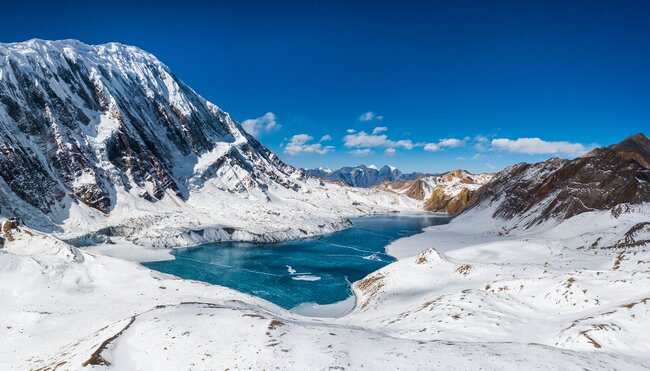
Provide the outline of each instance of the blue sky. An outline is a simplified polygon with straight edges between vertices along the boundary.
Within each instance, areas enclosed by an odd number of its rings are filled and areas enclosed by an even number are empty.
[[[231,114],[290,164],[307,167],[389,163],[408,171],[442,171],[458,167],[474,171],[491,171],[519,161],[536,161],[553,156],[574,157],[595,145],[608,145],[650,127],[650,1],[453,1],[381,2],[328,1],[326,6],[313,1],[111,2],[80,4],[68,1],[2,3],[1,42],[23,41],[34,37],[48,39],[74,38],[89,43],[119,42],[135,45],[155,54],[196,91]]]

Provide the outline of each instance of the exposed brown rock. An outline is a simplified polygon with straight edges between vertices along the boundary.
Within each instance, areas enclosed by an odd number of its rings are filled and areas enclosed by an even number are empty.
[[[17,220],[13,219],[9,219],[4,222],[2,226],[2,230],[6,237],[8,241],[14,241],[14,239],[12,231],[17,230],[18,230],[19,223]]]
[[[446,207],[446,211],[451,214],[454,215],[458,214],[463,211],[466,207],[470,199],[473,192],[467,189],[462,189],[460,194],[450,200]]]
[[[419,200],[423,200],[425,195],[424,187],[424,183],[422,179],[418,179],[413,182],[413,183],[409,188],[405,194],[407,196],[414,199]]]

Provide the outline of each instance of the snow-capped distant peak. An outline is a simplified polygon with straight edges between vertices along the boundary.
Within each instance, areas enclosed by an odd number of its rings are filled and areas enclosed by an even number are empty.
[[[369,165],[360,165],[353,167],[344,167],[337,170],[323,171],[323,168],[315,169],[304,169],[306,175],[325,179],[333,181],[340,181],[350,186],[357,187],[367,188],[379,185],[386,181],[405,181],[417,178],[424,174],[420,173],[410,173],[404,174],[396,168],[391,166],[385,165],[380,168],[373,164]]]

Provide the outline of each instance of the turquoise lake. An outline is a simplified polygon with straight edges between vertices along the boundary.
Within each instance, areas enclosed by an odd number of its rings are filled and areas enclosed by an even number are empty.
[[[332,304],[348,298],[351,294],[350,284],[394,261],[392,257],[385,254],[385,246],[394,240],[419,233],[426,227],[449,223],[451,217],[431,214],[423,215],[402,215],[392,214],[352,219],[352,226],[346,230],[315,238],[268,244],[242,243],[216,243],[172,251],[175,260],[142,263],[149,268],[180,277],[225,286],[263,298],[285,308],[290,309],[304,303]]]

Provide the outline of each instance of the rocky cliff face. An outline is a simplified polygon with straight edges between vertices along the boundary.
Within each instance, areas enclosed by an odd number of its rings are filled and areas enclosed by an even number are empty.
[[[201,187],[207,179],[220,178],[223,190],[239,195],[253,189],[263,192],[271,184],[290,189],[300,189],[300,184],[294,181],[302,176],[301,172],[283,163],[271,152],[248,134],[226,113],[201,97],[181,81],[163,64],[153,56],[137,48],[114,43],[92,46],[71,40],[63,41],[30,40],[26,43],[0,44],[0,204],[3,213],[10,215],[32,212],[54,215],[65,211],[70,203],[83,203],[105,214],[110,213],[116,202],[116,186],[136,193],[153,203],[171,194],[185,200],[192,189]]]
[[[481,188],[470,200],[468,208],[494,208],[493,217],[520,220],[519,227],[530,227],[552,218],[563,220],[587,211],[610,209],[621,204],[636,204],[650,201],[650,140],[643,134],[637,134],[626,139],[621,143],[592,151],[583,157],[572,160],[551,159],[537,164],[517,164],[502,171],[487,185]]]

